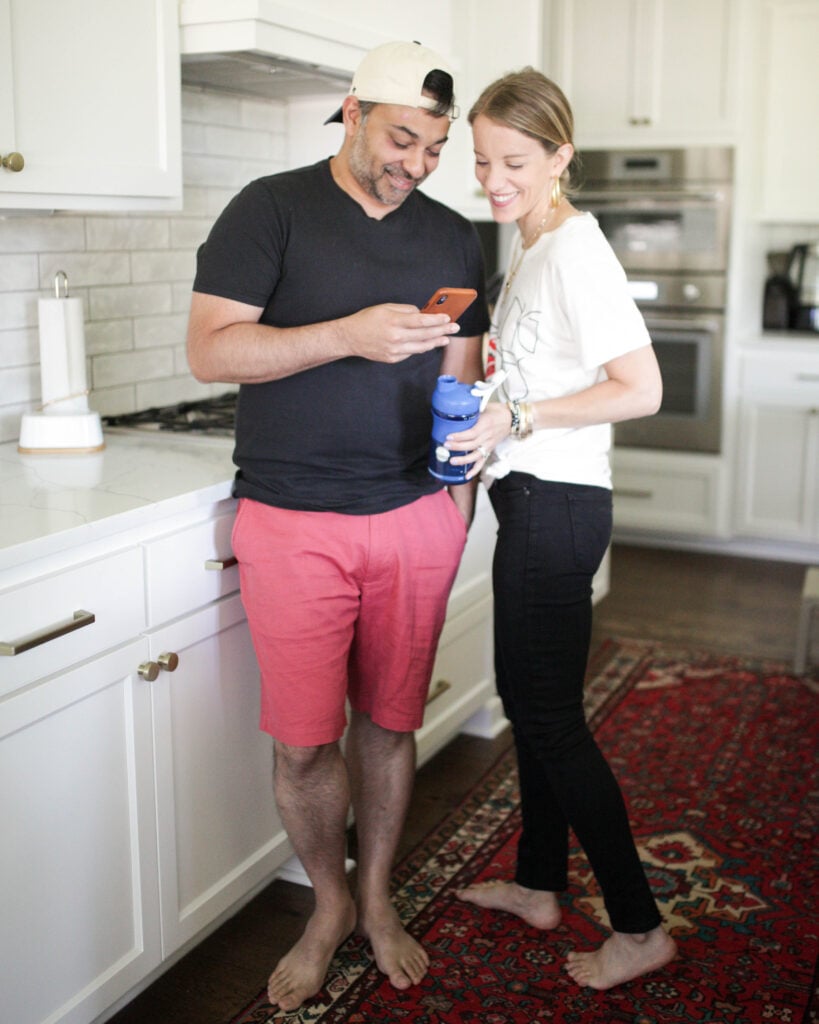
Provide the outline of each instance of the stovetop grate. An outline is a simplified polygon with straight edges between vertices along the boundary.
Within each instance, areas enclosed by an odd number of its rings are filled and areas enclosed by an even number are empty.
[[[103,423],[107,426],[146,430],[182,432],[222,436],[232,436],[234,432],[237,395],[234,391],[216,397],[159,407],[154,407],[137,412],[103,417]]]

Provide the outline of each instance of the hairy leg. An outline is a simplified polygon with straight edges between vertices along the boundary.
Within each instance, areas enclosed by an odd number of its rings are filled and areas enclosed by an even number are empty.
[[[646,933],[636,934],[613,932],[597,950],[588,952],[575,952],[568,955],[565,969],[578,984],[601,990],[606,990],[665,966],[675,957],[677,948],[673,939],[660,926]]]
[[[308,748],[292,747],[277,742],[274,781],[275,793],[281,817],[294,848],[313,886],[315,897],[315,908],[299,941],[277,964],[268,982],[268,996],[272,1004],[285,1011],[294,1010],[321,988],[334,952],[353,930],[355,923],[355,907],[345,876],[346,821],[349,804],[349,786],[345,764],[337,744]]]
[[[397,733],[381,728],[363,714],[354,712],[348,734],[346,752],[349,769],[358,838],[359,859],[358,866],[358,928],[370,941],[379,968],[397,989],[405,989],[420,982],[428,970],[429,960],[425,951],[405,930],[389,898],[390,878],[400,836],[405,820],[415,774],[415,744],[413,733]]]

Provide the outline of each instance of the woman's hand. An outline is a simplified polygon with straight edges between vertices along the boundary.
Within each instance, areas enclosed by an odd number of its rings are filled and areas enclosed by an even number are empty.
[[[449,451],[463,453],[451,459],[452,465],[461,465],[472,466],[465,477],[470,480],[482,470],[495,447],[511,433],[511,412],[505,403],[490,402],[473,427],[466,431],[449,434],[446,439],[445,446]]]

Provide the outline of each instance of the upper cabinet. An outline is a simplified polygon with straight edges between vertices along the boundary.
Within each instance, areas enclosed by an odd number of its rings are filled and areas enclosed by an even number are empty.
[[[761,213],[763,218],[772,221],[819,222],[819,132],[819,62],[817,58],[817,41],[819,37],[819,2],[815,0],[766,0],[762,36],[764,95],[764,127],[761,157],[762,181]]]
[[[178,15],[176,0],[60,0],[0,0],[0,208],[119,209],[172,208],[181,204],[181,138]]]
[[[580,0],[553,0],[547,3],[546,42],[546,72],[561,85],[574,109],[577,142],[580,146],[617,145],[695,144],[731,140],[736,127],[736,76],[739,10],[737,0]]]

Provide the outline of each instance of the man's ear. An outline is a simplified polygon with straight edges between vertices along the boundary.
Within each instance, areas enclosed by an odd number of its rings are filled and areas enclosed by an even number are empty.
[[[342,111],[345,134],[350,135],[356,134],[361,124],[361,112],[360,103],[357,97],[349,95],[345,97],[342,106]]]

